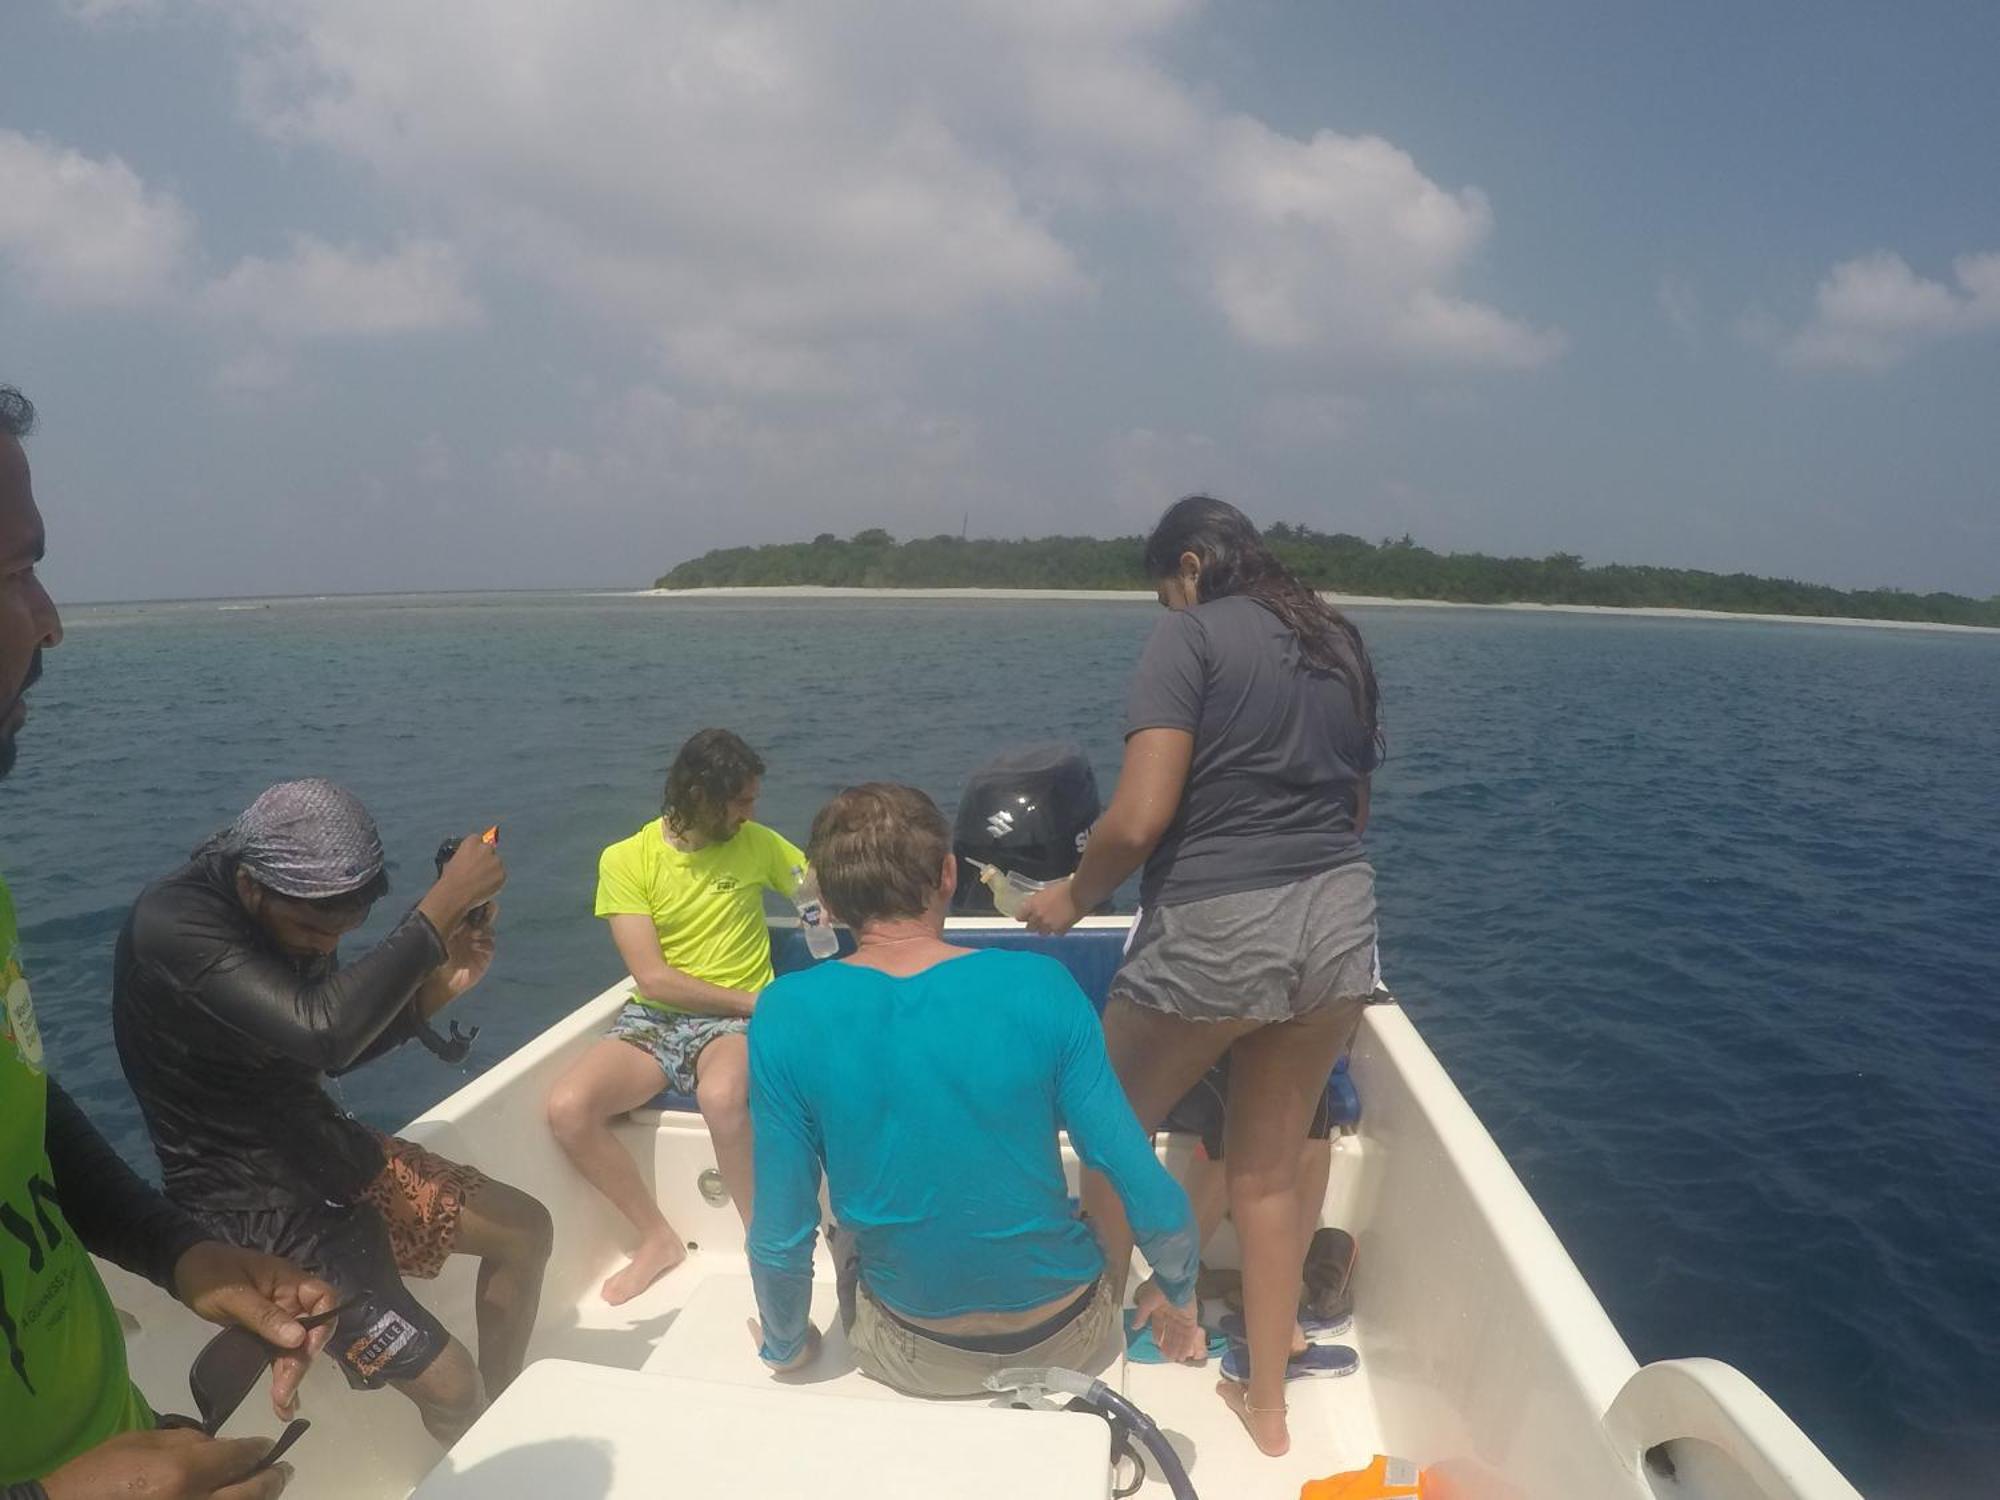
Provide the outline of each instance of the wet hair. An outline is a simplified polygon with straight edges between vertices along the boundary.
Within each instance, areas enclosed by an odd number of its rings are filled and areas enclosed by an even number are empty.
[[[0,437],[19,439],[27,437],[35,427],[36,413],[33,403],[15,387],[0,384]]]
[[[1271,610],[1296,635],[1303,660],[1315,670],[1339,675],[1346,682],[1364,726],[1379,748],[1382,742],[1378,686],[1372,662],[1357,628],[1344,614],[1298,578],[1273,555],[1250,520],[1232,504],[1204,495],[1191,495],[1169,507],[1146,542],[1143,559],[1147,576],[1155,581],[1178,575],[1182,554],[1193,553],[1202,563],[1197,591],[1198,603],[1241,594]]]
[[[921,915],[937,895],[944,864],[951,851],[951,829],[933,800],[920,789],[892,783],[869,783],[844,790],[818,811],[812,826],[807,853],[825,902],[836,917],[857,930],[872,922]]]
[[[710,728],[697,732],[682,746],[668,772],[664,786],[662,813],[670,830],[680,836],[693,831],[706,832],[719,819],[726,805],[737,797],[750,782],[764,774],[765,764],[742,738],[728,729]]]

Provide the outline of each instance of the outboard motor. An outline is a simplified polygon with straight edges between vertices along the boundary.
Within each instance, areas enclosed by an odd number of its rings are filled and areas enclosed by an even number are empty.
[[[953,911],[966,914],[993,914],[996,910],[991,890],[981,882],[981,864],[1038,884],[1074,874],[1090,829],[1102,810],[1094,772],[1080,745],[1052,742],[1008,750],[987,761],[970,775],[959,803],[954,831],[954,849],[960,862]]]

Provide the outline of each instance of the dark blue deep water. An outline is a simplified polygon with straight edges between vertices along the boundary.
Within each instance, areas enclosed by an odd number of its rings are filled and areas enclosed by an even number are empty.
[[[1736,1363],[1772,1393],[1870,1495],[1886,1500],[1992,1497],[2000,1486],[2000,636],[1474,611],[1360,610],[1383,680],[1391,755],[1376,788],[1386,975],[1534,1193],[1640,1359],[1703,1353]],[[726,723],[758,745],[772,766],[761,816],[798,837],[825,795],[855,778],[904,778],[951,802],[967,769],[1000,745],[1060,735],[1084,743],[1109,794],[1124,681],[1155,610],[1113,603],[742,602],[517,597],[104,607],[71,611],[69,641],[49,656],[15,775],[0,791],[0,847],[55,1068],[131,1158],[148,1154],[109,1044],[106,985],[114,936],[130,897],[275,778],[318,772],[348,782],[376,811],[410,899],[439,836],[498,819],[511,869],[496,973],[462,1008],[484,1028],[473,1066],[484,1066],[614,979],[620,967],[590,908],[597,851],[652,815],[670,750],[695,727]],[[385,1126],[401,1123],[461,1080],[413,1048],[344,1083],[350,1105]]]

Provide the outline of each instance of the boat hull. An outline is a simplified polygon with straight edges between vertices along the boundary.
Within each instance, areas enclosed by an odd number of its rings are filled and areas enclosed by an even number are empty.
[[[1641,1370],[1526,1190],[1400,1006],[1369,1006],[1349,1060],[1362,1117],[1337,1137],[1323,1220],[1350,1229],[1359,1244],[1352,1343],[1361,1357],[1357,1376],[1292,1386],[1294,1453],[1278,1462],[1258,1457],[1213,1392],[1213,1372],[1119,1362],[1105,1376],[1179,1438],[1197,1488],[1212,1500],[1296,1493],[1302,1480],[1364,1465],[1379,1451],[1426,1464],[1435,1495],[1468,1500],[1857,1500],[1856,1493],[1771,1401],[1735,1371],[1710,1361],[1668,1361]],[[623,983],[587,1002],[408,1125],[403,1134],[539,1196],[559,1229],[530,1356],[758,1389],[770,1387],[742,1325],[751,1307],[740,1220],[732,1204],[714,1199],[713,1153],[699,1115],[673,1109],[640,1109],[617,1127],[691,1251],[688,1262],[626,1307],[607,1308],[596,1288],[630,1248],[630,1233],[569,1168],[546,1129],[543,1102],[554,1079],[602,1034],[627,992]],[[292,1497],[403,1497],[440,1459],[407,1403],[388,1393],[355,1393],[321,1360],[301,1393],[316,1428],[298,1448]],[[149,1285],[107,1270],[127,1327],[135,1379],[162,1410],[186,1405],[186,1367],[208,1331]],[[417,1292],[460,1337],[472,1342],[472,1267],[461,1256]],[[903,1400],[852,1371],[835,1336],[818,1377],[791,1397]],[[962,918],[951,930],[975,941],[1024,937],[1013,922]],[[253,1399],[228,1430],[275,1433],[276,1419]],[[1078,936],[1115,941],[1125,919],[1093,918]],[[1193,1150],[1193,1141],[1165,1135],[1159,1148],[1172,1167]],[[1232,1252],[1226,1227],[1209,1259],[1226,1265]],[[831,1267],[822,1262],[820,1297],[831,1295]],[[795,937],[776,929],[781,953]]]

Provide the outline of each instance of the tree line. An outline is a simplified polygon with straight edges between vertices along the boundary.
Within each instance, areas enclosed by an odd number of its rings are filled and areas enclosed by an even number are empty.
[[[1348,594],[1469,603],[1528,603],[1681,608],[1787,615],[1818,615],[2000,627],[2000,594],[1983,600],[1942,592],[1920,594],[1899,589],[1844,590],[1790,579],[1622,564],[1588,565],[1576,554],[1559,552],[1538,558],[1432,551],[1406,536],[1374,542],[1346,533],[1325,534],[1303,525],[1277,523],[1263,532],[1274,553],[1303,580],[1323,590]],[[1151,586],[1141,567],[1142,538],[1055,537],[1019,540],[975,539],[946,535],[900,542],[879,528],[843,538],[824,532],[810,541],[715,550],[677,566],[656,581],[658,589],[807,585],[891,589],[922,588],[1146,589]]]

